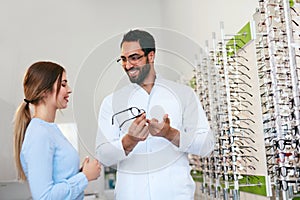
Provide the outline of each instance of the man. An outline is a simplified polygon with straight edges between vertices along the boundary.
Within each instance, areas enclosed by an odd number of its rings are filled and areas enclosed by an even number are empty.
[[[96,153],[101,163],[107,166],[117,166],[117,174],[115,192],[115,199],[127,200],[183,200],[194,199],[195,184],[191,177],[188,157],[189,153],[204,156],[210,155],[214,146],[214,136],[210,131],[207,119],[199,101],[192,88],[162,78],[155,72],[154,65],[156,48],[153,36],[144,30],[132,30],[125,34],[121,43],[121,55],[119,61],[132,83],[107,96],[102,102],[99,114],[99,125],[96,143]]]

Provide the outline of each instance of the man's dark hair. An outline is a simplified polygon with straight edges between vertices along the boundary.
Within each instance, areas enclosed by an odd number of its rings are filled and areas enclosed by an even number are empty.
[[[142,50],[145,54],[146,57],[151,51],[154,51],[155,53],[155,41],[152,35],[149,33],[145,31],[141,30],[130,30],[129,32],[124,35],[120,46],[121,47],[124,42],[135,42],[135,41],[139,42],[140,45]]]

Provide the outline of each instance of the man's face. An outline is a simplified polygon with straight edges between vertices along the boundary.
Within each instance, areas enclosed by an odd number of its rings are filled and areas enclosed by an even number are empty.
[[[125,42],[122,44],[121,53],[121,63],[129,78],[132,83],[136,83],[140,85],[144,82],[145,78],[149,75],[150,67],[148,59],[145,55],[141,48],[139,44],[139,42]]]

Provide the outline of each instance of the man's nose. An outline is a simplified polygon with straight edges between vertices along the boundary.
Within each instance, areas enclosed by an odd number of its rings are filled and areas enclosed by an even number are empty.
[[[125,67],[126,70],[131,70],[129,69],[133,68],[134,65],[132,64],[127,60],[124,67]]]

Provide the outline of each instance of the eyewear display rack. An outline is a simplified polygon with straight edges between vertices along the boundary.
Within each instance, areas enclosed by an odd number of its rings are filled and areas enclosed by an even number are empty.
[[[300,172],[299,157],[299,128],[300,124],[299,105],[299,69],[296,64],[299,63],[299,34],[300,10],[299,4],[293,1],[283,0],[260,0],[257,12],[256,24],[257,36],[256,42],[257,56],[257,64],[259,69],[261,100],[263,111],[263,120],[267,157],[268,174],[272,184],[275,188],[275,193],[276,199],[292,199],[297,196],[300,190],[300,181],[299,176]]]
[[[225,34],[223,22],[221,24],[221,38],[218,42],[214,33],[212,39],[212,48],[209,48],[209,42],[206,41],[205,51],[201,52],[201,57],[196,64],[195,75],[195,90],[198,95],[210,122],[211,128],[215,134],[216,140],[215,150],[209,158],[197,158],[197,156],[190,156],[192,165],[198,173],[201,184],[201,192],[205,194],[212,199],[232,199],[237,200],[246,198],[241,196],[240,191],[246,191],[250,193],[263,195],[263,197],[267,196],[266,176],[267,172],[266,166],[261,163],[266,163],[262,127],[262,122],[260,100],[258,91],[259,87],[257,75],[257,68],[252,67],[255,63],[255,55],[247,52],[255,52],[255,47],[253,42],[251,43],[250,23],[245,26],[238,34]]]
[[[218,42],[214,33],[210,48],[207,40],[205,48],[197,60],[194,79],[195,85],[195,90],[198,95],[210,122],[211,128],[215,134],[216,140],[215,150],[209,158],[200,158],[190,154],[191,165],[195,169],[191,172],[201,184],[201,193],[212,199],[250,199],[251,195],[255,195],[256,199],[296,199],[300,191],[300,148],[299,133],[300,119],[299,108],[300,104],[299,95],[299,78],[300,68],[296,66],[300,61],[300,6],[297,2],[285,0],[259,0],[257,11],[254,15],[254,21],[246,25],[236,34],[225,34],[223,22],[220,27],[221,38]]]

